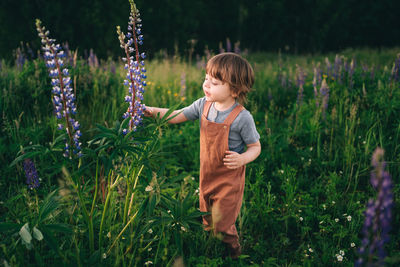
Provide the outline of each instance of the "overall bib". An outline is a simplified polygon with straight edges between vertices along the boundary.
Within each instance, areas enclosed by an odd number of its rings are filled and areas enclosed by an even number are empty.
[[[207,118],[211,103],[207,101],[204,106],[203,114],[201,118],[200,137],[200,189],[199,193],[200,207],[200,211],[212,213],[203,217],[203,222],[205,230],[213,230],[214,234],[222,233],[223,237],[222,241],[232,248],[240,248],[239,239],[235,224],[238,215],[241,207],[245,181],[245,166],[235,169],[229,169],[224,165],[223,160],[225,156],[225,151],[229,150],[228,141],[230,126],[239,113],[245,108],[241,105],[237,105],[228,116],[223,123],[210,122]]]

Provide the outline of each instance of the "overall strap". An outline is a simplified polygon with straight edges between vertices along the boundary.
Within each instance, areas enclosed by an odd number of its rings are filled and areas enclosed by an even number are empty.
[[[245,109],[242,105],[238,104],[230,113],[226,119],[225,118],[224,124],[226,124],[230,125],[236,118],[242,110],[246,110]]]
[[[212,102],[208,101],[206,101],[204,105],[203,112],[202,116],[203,115],[207,120],[207,118],[209,111],[209,110],[211,106]]]

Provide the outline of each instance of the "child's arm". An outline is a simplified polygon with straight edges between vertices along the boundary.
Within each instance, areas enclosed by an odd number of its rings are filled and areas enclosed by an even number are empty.
[[[164,115],[167,113],[168,109],[165,108],[151,107],[146,106],[146,108],[144,114],[144,115],[148,117],[152,117],[157,116],[158,113],[161,119]],[[175,110],[170,114],[168,118],[178,114],[177,116],[176,116],[172,119],[168,121],[168,123],[175,124],[187,121],[188,120],[181,110]]]
[[[259,155],[261,151],[261,145],[259,141],[255,142],[257,143],[249,144],[247,145],[247,149],[244,153],[240,154],[236,152],[232,151],[226,151],[226,154],[223,160],[226,167],[230,169],[235,169],[247,164],[251,162],[256,159]]]

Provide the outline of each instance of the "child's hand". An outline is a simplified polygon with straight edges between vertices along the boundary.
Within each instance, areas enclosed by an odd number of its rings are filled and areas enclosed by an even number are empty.
[[[226,167],[230,169],[236,169],[246,164],[242,155],[236,152],[232,151],[225,151],[226,154],[223,160]]]
[[[144,111],[144,116],[147,117],[152,117],[153,115],[153,107],[149,107],[147,105]]]

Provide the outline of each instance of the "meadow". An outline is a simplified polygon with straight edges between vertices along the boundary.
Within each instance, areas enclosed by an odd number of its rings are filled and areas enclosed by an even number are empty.
[[[57,119],[54,115],[50,80],[44,59],[18,56],[14,65],[2,60],[0,65],[1,111],[0,175],[0,260],[6,266],[38,265],[68,266],[239,266],[351,266],[361,256],[358,252],[363,245],[363,227],[368,199],[377,199],[377,190],[370,184],[372,155],[378,146],[384,150],[385,167],[393,181],[393,199],[390,238],[384,245],[386,253],[384,259],[387,267],[400,264],[399,235],[399,197],[400,71],[400,48],[379,50],[363,49],[342,51],[336,54],[294,56],[283,53],[254,53],[242,54],[254,67],[256,78],[254,87],[245,106],[254,116],[262,147],[261,155],[247,166],[244,200],[237,223],[244,254],[236,261],[223,257],[224,247],[217,238],[202,230],[198,206],[199,144],[199,121],[170,126],[165,119],[144,118],[137,131],[124,135],[123,130],[129,122],[121,117],[129,106],[124,100],[127,89],[123,86],[125,73],[123,60],[98,60],[93,52],[85,59],[77,51],[65,49],[71,84],[76,97],[77,119],[80,124],[81,157],[63,158],[65,133],[57,129]],[[146,61],[147,75],[143,104],[180,110],[202,96],[202,84],[205,73],[204,67],[209,55],[184,57],[159,52]],[[27,163],[36,170],[40,185],[26,184]],[[374,251],[363,256],[366,262],[378,262]]]

